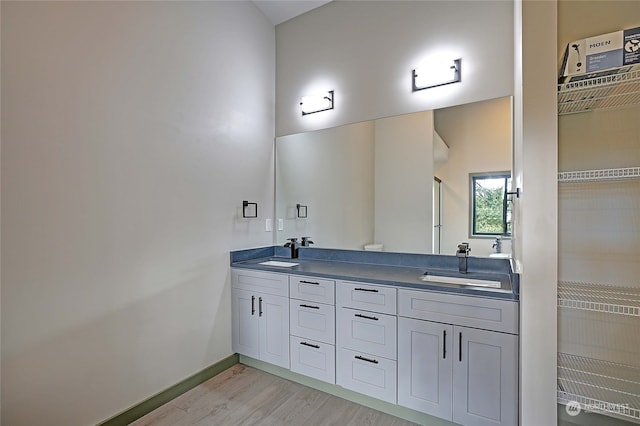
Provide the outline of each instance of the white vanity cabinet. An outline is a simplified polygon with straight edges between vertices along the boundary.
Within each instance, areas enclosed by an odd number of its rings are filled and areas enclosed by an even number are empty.
[[[234,352],[289,369],[289,288],[287,275],[231,268],[232,325],[232,348]]]
[[[297,276],[291,275],[289,279],[290,293],[290,357],[291,371],[321,380],[330,383],[335,383],[335,281],[331,280]]]
[[[232,328],[233,350],[240,354],[286,368],[294,372],[385,401],[406,407],[467,426],[516,425],[518,421],[518,305],[515,301],[412,289],[383,285],[237,268],[232,268]]]
[[[510,425],[518,424],[518,310],[516,302],[413,290],[399,289],[398,294],[398,404],[467,426]]]
[[[337,331],[337,362],[336,371],[337,383],[345,388],[389,402],[396,403],[397,376],[397,342],[396,287],[339,281],[337,285],[337,308],[336,317]]]

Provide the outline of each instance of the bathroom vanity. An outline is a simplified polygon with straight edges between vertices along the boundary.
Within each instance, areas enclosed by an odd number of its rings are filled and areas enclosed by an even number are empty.
[[[513,273],[508,259],[468,258],[468,274],[459,274],[457,257],[412,254],[300,248],[298,259],[286,258],[289,252],[278,246],[231,252],[232,334],[234,352],[381,400],[464,425],[515,425],[518,421],[518,275]]]

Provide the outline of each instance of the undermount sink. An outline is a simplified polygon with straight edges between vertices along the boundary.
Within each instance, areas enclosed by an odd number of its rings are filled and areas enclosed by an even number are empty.
[[[509,259],[511,258],[511,254],[509,253],[491,253],[489,256],[492,258],[498,258]]]
[[[480,287],[501,288],[501,281],[486,280],[476,279],[464,277],[453,277],[424,274],[419,277],[420,280],[426,282],[463,285],[469,286]]]
[[[270,260],[268,261],[258,263],[261,265],[268,266],[287,267],[291,267],[299,265],[299,263],[287,262]]]

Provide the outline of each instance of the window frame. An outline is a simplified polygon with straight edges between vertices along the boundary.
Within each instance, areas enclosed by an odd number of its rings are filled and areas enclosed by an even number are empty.
[[[511,234],[509,231],[508,220],[508,204],[510,201],[508,195],[510,180],[512,177],[510,171],[501,171],[497,172],[469,173],[469,238],[494,238],[499,237],[507,239],[511,238]],[[480,233],[476,232],[476,198],[475,185],[476,181],[483,179],[504,179],[504,189],[502,205],[502,233]]]

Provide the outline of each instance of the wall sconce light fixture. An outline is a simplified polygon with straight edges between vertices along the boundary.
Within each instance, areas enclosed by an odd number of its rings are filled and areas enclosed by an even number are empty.
[[[456,60],[436,62],[430,63],[422,67],[412,71],[412,76],[413,92],[417,91],[453,83],[460,82],[461,80],[461,59],[456,59]]]
[[[296,205],[297,213],[297,217],[300,218],[307,218],[307,206],[305,205],[298,204]]]
[[[242,212],[243,218],[256,218],[258,217],[257,208],[257,203],[251,203],[245,200],[244,202],[243,200],[243,208]]]
[[[302,96],[300,104],[303,116],[314,113],[330,110],[334,108],[334,90],[326,92],[319,94],[306,96]]]

